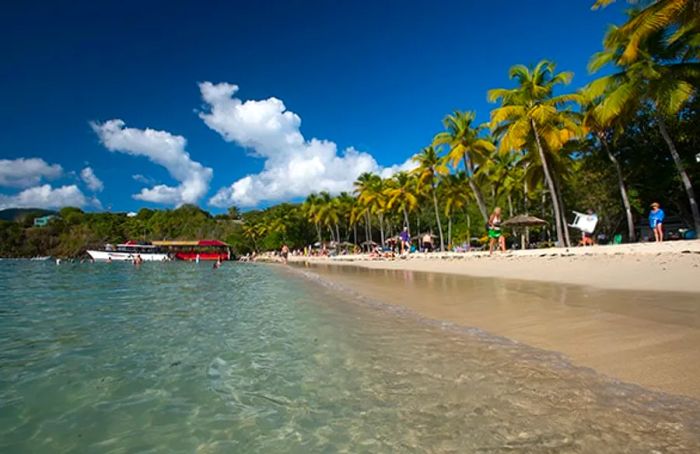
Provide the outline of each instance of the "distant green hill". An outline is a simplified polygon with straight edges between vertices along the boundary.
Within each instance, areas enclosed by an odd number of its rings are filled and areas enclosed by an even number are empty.
[[[9,209],[0,210],[0,220],[11,221],[17,221],[29,216],[33,217],[31,218],[44,216],[52,214],[56,214],[56,211],[49,210],[37,208],[11,208]]]

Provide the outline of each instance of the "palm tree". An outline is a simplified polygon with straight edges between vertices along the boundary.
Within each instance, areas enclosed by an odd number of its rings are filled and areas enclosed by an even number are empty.
[[[373,183],[377,175],[373,174],[370,172],[365,172],[360,175],[354,183],[354,191],[357,196],[359,205],[362,207],[365,219],[365,235],[366,241],[373,241],[370,208],[368,201],[371,199],[370,194]]]
[[[453,217],[455,213],[465,208],[468,202],[468,198],[467,193],[463,190],[467,175],[463,172],[459,172],[455,174],[449,174],[444,178],[439,187],[440,197],[443,202],[443,207],[444,213],[448,221],[448,247],[452,246],[452,231]]]
[[[413,211],[418,206],[417,185],[417,181],[412,175],[404,171],[396,173],[387,183],[386,194],[388,198],[387,203],[387,208],[391,209],[395,206],[399,207],[403,215],[404,221],[404,226],[410,229],[409,213]]]
[[[354,207],[356,204],[356,200],[353,196],[346,192],[342,192],[335,198],[336,208],[339,218],[345,221],[345,236],[348,240],[350,233],[350,228],[356,225],[357,219],[354,219],[353,212]],[[357,240],[356,229],[355,230],[355,244]],[[338,240],[340,242],[340,236]]]
[[[386,208],[387,200],[385,192],[385,184],[383,179],[375,174],[368,173],[360,175],[355,183],[359,201],[367,208],[367,218],[371,220],[371,214],[375,214],[379,220],[380,228],[380,236],[381,244],[383,247],[385,242],[384,233],[384,215]]]
[[[419,166],[413,171],[418,177],[418,190],[420,191],[422,187],[426,187],[430,189],[434,207],[434,212],[438,229],[440,241],[441,251],[444,251],[445,247],[443,232],[440,217],[437,196],[436,184],[439,177],[448,174],[449,172],[444,160],[440,158],[433,146],[429,146],[424,148],[411,159]]]
[[[545,180],[552,198],[558,242],[570,247],[570,240],[564,214],[562,199],[557,184],[557,177],[553,174],[550,162],[566,143],[581,135],[579,116],[568,107],[571,103],[580,102],[581,96],[577,94],[552,95],[556,85],[569,83],[574,75],[570,72],[555,73],[555,63],[544,60],[531,69],[523,65],[516,65],[510,68],[509,77],[517,81],[518,86],[512,89],[493,89],[488,92],[488,99],[492,102],[501,101],[501,106],[491,112],[491,129],[499,139],[499,149],[503,152],[522,150],[528,152],[533,149],[537,151],[538,160],[544,173]]]
[[[487,222],[489,215],[481,191],[472,178],[474,174],[475,162],[481,162],[487,154],[495,149],[494,144],[480,136],[484,128],[483,126],[472,126],[476,116],[475,112],[465,112],[455,111],[454,113],[445,117],[443,123],[446,131],[437,134],[432,141],[434,146],[448,145],[449,149],[447,157],[455,168],[463,160],[470,188],[474,196],[485,222]]]
[[[338,225],[339,221],[339,215],[337,202],[328,192],[323,191],[318,194],[319,203],[318,216],[320,224],[328,230],[332,241],[339,241],[339,229]]]
[[[584,88],[583,94],[586,99],[586,103],[584,106],[584,126],[591,131],[600,143],[608,158],[615,168],[618,185],[625,212],[628,230],[628,237],[631,242],[635,241],[636,236],[633,216],[626,183],[620,162],[612,152],[609,142],[608,137],[613,135],[615,130],[619,130],[622,126],[622,114],[615,118],[609,117],[605,120],[601,120],[598,109],[606,94],[593,99]],[[628,109],[625,117],[632,112]]]
[[[302,206],[302,210],[306,216],[309,221],[313,223],[316,229],[319,243],[323,243],[321,228],[321,200],[317,194],[312,193],[306,199]]]
[[[700,33],[700,0],[654,0],[645,7],[633,12],[627,22],[617,29],[615,33],[607,34],[605,43],[607,48],[611,49],[620,48],[619,63],[624,64],[630,64],[644,56],[644,42],[660,32],[668,31],[666,40],[670,44],[693,35],[697,45],[698,34]],[[593,8],[596,9],[614,2],[614,0],[597,0]],[[694,52],[697,58],[699,49],[696,45]]]
[[[700,232],[700,213],[693,186],[675,145],[666,127],[667,118],[676,116],[683,106],[694,96],[700,76],[700,65],[694,57],[689,57],[688,48],[693,46],[693,42],[679,41],[670,45],[665,42],[663,33],[659,32],[640,44],[639,57],[635,62],[628,64],[623,63],[625,43],[621,43],[616,47],[607,49],[595,55],[588,66],[594,72],[606,65],[612,63],[616,65],[617,72],[600,78],[590,84],[587,89],[589,96],[593,98],[602,97],[602,101],[594,108],[596,122],[605,125],[622,116],[627,112],[637,110],[646,104],[651,104],[654,108],[657,126],[673,160],[688,198],[695,229]],[[616,34],[618,29],[612,28],[609,33]]]

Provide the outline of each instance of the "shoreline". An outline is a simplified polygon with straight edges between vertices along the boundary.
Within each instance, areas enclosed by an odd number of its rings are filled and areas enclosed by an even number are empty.
[[[539,349],[563,355],[573,365],[589,368],[618,381],[637,385],[650,390],[700,400],[700,352],[696,347],[700,342],[700,305],[693,294],[602,290],[578,286],[422,272],[368,269],[359,267],[312,265],[304,268],[294,265],[298,269],[338,286],[339,290],[386,304],[402,307],[425,319],[449,323],[466,328],[476,328],[488,334]]]
[[[290,256],[289,263],[327,264],[337,266],[354,266],[364,268],[453,274],[476,277],[486,277],[579,285],[612,290],[662,291],[700,293],[700,240],[657,243],[645,243],[569,248],[558,248],[510,251],[489,256],[488,252],[411,254],[405,258],[385,259],[371,259],[366,255],[351,255],[331,257],[314,257]]]

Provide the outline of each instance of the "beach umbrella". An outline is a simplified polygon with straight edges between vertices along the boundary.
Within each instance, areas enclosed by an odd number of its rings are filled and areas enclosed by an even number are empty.
[[[501,225],[503,226],[516,228],[517,227],[525,228],[527,227],[542,226],[548,224],[547,221],[541,219],[533,216],[527,215],[518,215],[514,217],[505,221]],[[522,232],[523,233],[522,240],[521,248],[525,250],[526,237],[525,239],[526,234]]]
[[[526,215],[518,215],[514,217],[505,221],[500,225],[510,227],[524,227],[539,226],[546,225],[547,221],[541,219],[534,216]]]

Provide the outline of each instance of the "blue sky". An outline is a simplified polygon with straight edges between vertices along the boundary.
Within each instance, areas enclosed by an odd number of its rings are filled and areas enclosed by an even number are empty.
[[[556,61],[560,70],[574,70],[574,88],[590,80],[585,68],[590,55],[599,49],[607,24],[623,22],[624,1],[600,11],[590,11],[593,0],[473,1],[341,1],[277,1],[265,2],[14,2],[4,6],[0,22],[2,69],[0,73],[0,208],[16,205],[82,204],[85,209],[135,210],[141,207],[168,207],[192,201],[216,213],[231,203],[249,208],[301,197],[310,190],[344,190],[361,169],[389,173],[401,166],[440,130],[443,116],[456,109],[477,111],[479,120],[486,121],[491,104],[486,101],[487,89],[509,85],[507,69],[515,63],[533,64],[544,58]]]

